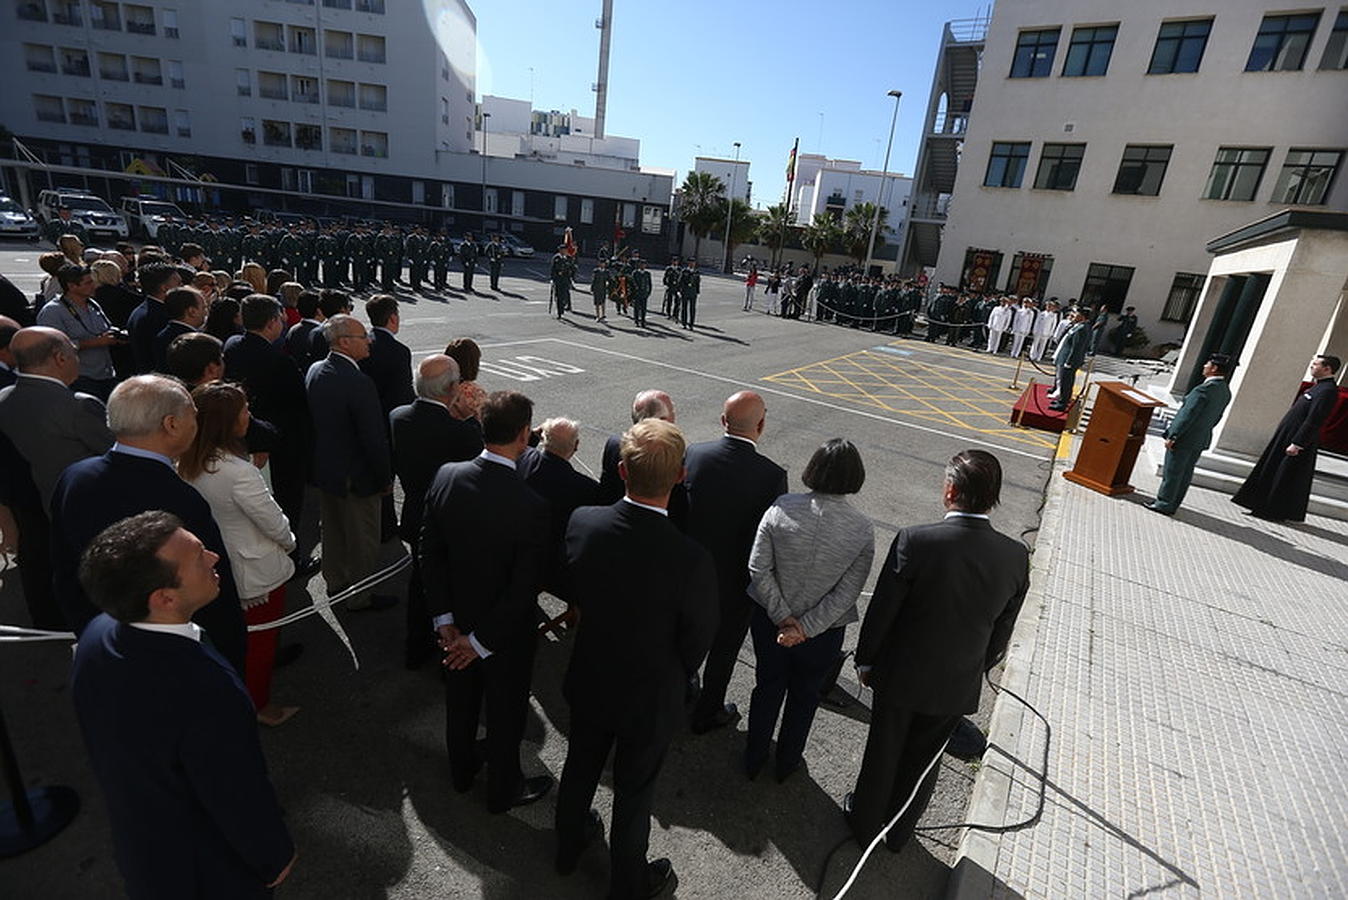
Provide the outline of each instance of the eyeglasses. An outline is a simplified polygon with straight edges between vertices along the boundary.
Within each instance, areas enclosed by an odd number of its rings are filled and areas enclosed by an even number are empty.
[[[338,339],[348,339],[370,341],[372,336],[366,332],[360,332],[362,333],[357,333],[341,335]]]

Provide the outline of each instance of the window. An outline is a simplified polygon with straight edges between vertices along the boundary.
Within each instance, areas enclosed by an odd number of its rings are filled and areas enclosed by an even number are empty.
[[[1113,188],[1113,193],[1134,195],[1155,196],[1159,193],[1173,148],[1171,145],[1162,146],[1126,145]]]
[[[511,198],[511,215],[518,217],[522,217],[525,213],[525,196],[523,191],[512,191]]]
[[[296,187],[295,170],[289,167],[280,169],[281,181],[281,186],[282,190],[290,191],[294,191]]]
[[[322,7],[334,9],[347,10],[352,10],[352,0],[323,0]]]
[[[1020,188],[1027,162],[1030,148],[1030,142],[993,142],[983,186],[1015,188]]]
[[[124,7],[126,23],[126,32],[154,36],[156,32],[153,8],[146,6],[134,6],[127,3]]]
[[[46,45],[24,44],[26,66],[28,71],[55,73],[57,70],[52,47]]]
[[[257,164],[245,164],[245,183],[253,185],[260,184],[259,172]]]
[[[183,66],[183,62],[176,60],[166,60],[169,84],[173,89],[185,89],[185,80]]]
[[[1085,307],[1097,309],[1102,304],[1112,312],[1116,313],[1122,310],[1135,268],[1108,264],[1092,263],[1089,267],[1080,296],[1081,304]]]
[[[246,47],[247,45],[245,20],[241,18],[231,18],[230,23],[230,31],[234,47]]]
[[[119,8],[117,3],[104,0],[95,0],[90,5],[90,17],[92,28],[106,30],[121,30],[121,24]]]
[[[51,19],[53,23],[78,27],[82,25],[81,9],[79,0],[57,0],[52,5]]]
[[[161,134],[167,134],[169,129],[167,110],[162,107],[138,107],[138,117],[142,132]]]
[[[1118,30],[1117,25],[1092,27],[1080,27],[1074,28],[1062,72],[1063,77],[1102,76],[1106,74],[1110,58]]]
[[[1300,205],[1323,205],[1343,156],[1343,151],[1333,150],[1293,149],[1289,150],[1273,192],[1272,202]]]
[[[661,232],[663,223],[663,211],[661,207],[648,205],[643,207],[641,232],[645,234],[658,234]]]
[[[18,0],[16,9],[17,17],[22,20],[46,22],[48,17],[44,0]]]
[[[1203,194],[1204,199],[1247,201],[1253,200],[1256,193],[1270,155],[1270,150],[1263,148],[1219,148]]]
[[[1161,321],[1173,321],[1187,324],[1190,320],[1206,278],[1204,274],[1186,273],[1176,273],[1160,317]]]
[[[131,56],[132,79],[136,84],[163,85],[163,78],[159,60],[154,58]]]
[[[95,103],[90,100],[69,98],[67,102],[70,124],[95,127],[100,124]]]
[[[1037,77],[1048,77],[1051,73],[1052,65],[1061,31],[1060,27],[1048,29],[1020,32],[1017,42],[1010,77],[1016,78]]]
[[[112,129],[134,131],[136,127],[134,108],[128,104],[105,102],[104,107],[108,127]]]
[[[1264,17],[1245,67],[1245,71],[1296,71],[1302,69],[1308,48],[1318,24],[1320,12],[1292,15],[1269,15]]]
[[[383,85],[361,83],[359,87],[359,107],[364,110],[381,111],[387,111],[387,87]]]
[[[1193,73],[1198,71],[1211,29],[1213,19],[1195,20],[1163,23],[1160,28],[1147,74]]]
[[[285,51],[285,42],[282,24],[258,21],[254,24],[254,46],[258,49],[277,51]]]
[[[360,61],[372,63],[386,63],[386,42],[383,36],[360,34],[357,37],[357,57]]]
[[[313,170],[301,169],[296,172],[297,180],[297,188],[299,192],[309,193],[313,193]]]
[[[174,111],[174,119],[175,133],[180,137],[191,137],[192,132],[191,128],[190,111],[183,109],[178,109]]]
[[[272,120],[263,120],[263,143],[269,146],[292,147],[292,131],[290,123]]]
[[[256,144],[256,129],[255,120],[251,117],[244,117],[240,118],[241,138],[245,144]]]
[[[337,59],[354,59],[354,41],[352,33],[348,32],[329,30],[324,31],[324,53],[326,57]]]
[[[455,203],[454,188],[453,184],[441,184],[441,206],[444,208],[454,208]]]
[[[593,224],[594,220],[594,200],[590,198],[582,198],[580,202],[580,220],[581,224]]]
[[[130,76],[126,58],[123,54],[103,53],[98,53],[99,77],[104,80],[126,82],[130,81]]]
[[[447,125],[449,122],[449,103],[447,98],[441,96],[441,123]]]
[[[316,33],[313,28],[289,26],[289,42],[290,52],[299,54],[312,55],[317,53]]]
[[[385,0],[355,0],[355,4],[357,12],[363,12],[377,14],[385,14]]]
[[[1341,10],[1338,14],[1326,46],[1319,68],[1323,70],[1343,70],[1348,69],[1348,10]]]
[[[355,82],[328,79],[327,84],[328,102],[329,106],[355,108]]]
[[[637,217],[637,205],[633,203],[623,203],[621,210],[621,227],[625,229],[630,229],[635,228]]]
[[[61,70],[63,74],[84,77],[89,77],[91,73],[87,52],[82,49],[60,48]]]
[[[386,158],[388,154],[388,133],[362,130],[360,134],[361,150],[363,156],[379,158]]]
[[[236,91],[239,96],[252,96],[251,74],[250,69],[236,69]]]
[[[554,197],[554,220],[561,221],[565,221],[568,216],[568,197],[561,195]]]
[[[331,152],[341,154],[356,155],[358,151],[357,132],[353,129],[330,127],[329,132],[329,148]]]
[[[498,204],[498,197],[496,189],[486,189],[483,200],[483,212],[496,213]]]
[[[164,37],[171,39],[178,39],[180,35],[178,24],[177,11],[173,9],[164,9],[162,12],[162,18]]]
[[[425,204],[426,191],[425,188],[426,186],[424,181],[417,180],[412,182],[411,187],[412,204],[423,205]]]
[[[313,78],[301,76],[292,76],[292,98],[295,102],[316,104],[320,102],[318,82]]]
[[[63,102],[60,97],[45,95],[33,95],[36,118],[41,122],[65,124],[66,120]]]
[[[295,128],[295,144],[299,149],[310,150],[322,150],[322,126],[314,124],[297,124]]]
[[[1043,146],[1034,185],[1035,189],[1043,189],[1069,191],[1074,190],[1085,149],[1085,144],[1067,144],[1047,143]]]
[[[285,100],[289,98],[286,76],[282,73],[266,72],[259,71],[258,79],[259,96],[266,99]]]

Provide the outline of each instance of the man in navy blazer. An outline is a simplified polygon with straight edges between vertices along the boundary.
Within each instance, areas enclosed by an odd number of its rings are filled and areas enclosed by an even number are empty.
[[[788,489],[785,470],[756,450],[765,426],[766,406],[760,395],[742,390],[725,400],[721,422],[725,432],[721,439],[692,445],[687,451],[685,484],[688,499],[687,532],[712,554],[716,564],[720,622],[705,667],[701,694],[691,716],[693,732],[702,733],[730,724],[739,718],[737,705],[724,703],[726,692],[755,604],[746,591],[749,583],[748,560],[763,512]]]
[[[207,501],[175,472],[174,460],[189,448],[196,433],[196,411],[190,395],[178,381],[158,375],[135,376],[115,387],[108,403],[108,425],[117,441],[107,453],[71,464],[62,474],[54,490],[51,509],[52,558],[57,601],[69,627],[79,635],[98,613],[77,578],[78,562],[84,550],[101,530],[114,522],[150,510],[163,510],[176,516],[219,557],[220,600],[196,612],[195,622],[204,629],[217,650],[240,674],[244,671],[245,629],[242,611],[222,538]]]
[[[132,900],[168,898],[264,898],[289,875],[297,856],[266,769],[252,704],[238,674],[214,649],[194,622],[208,606],[225,603],[215,565],[222,560],[170,513],[153,510],[119,521],[99,532],[81,557],[79,576],[89,596],[104,610],[86,626],[77,647],[72,673],[72,699],[92,765],[106,799],[117,863]]]
[[[385,415],[397,407],[413,402],[415,398],[412,380],[411,350],[396,338],[400,324],[397,299],[387,294],[376,294],[365,303],[366,312],[372,327],[370,353],[360,364],[360,368],[374,381]]]
[[[287,330],[284,342],[285,351],[295,362],[301,372],[305,372],[315,359],[312,355],[312,332],[321,326],[319,307],[320,293],[315,290],[303,290],[296,299],[296,307],[301,319]]]
[[[206,305],[203,295],[195,287],[183,286],[169,291],[163,303],[164,312],[170,319],[154,337],[152,344],[153,371],[167,374],[167,349],[174,339],[181,335],[199,331],[206,319]]]
[[[571,515],[579,507],[593,505],[598,502],[599,485],[594,479],[574,469],[571,461],[579,447],[579,424],[571,419],[553,418],[542,423],[539,446],[525,450],[518,462],[518,469],[527,484],[548,503],[549,543],[544,569],[543,588],[557,597],[571,602],[563,578],[565,532]]]
[[[176,268],[166,263],[153,263],[138,268],[137,274],[145,300],[130,313],[127,322],[127,329],[137,372],[143,374],[152,372],[155,368],[154,341],[159,332],[168,324],[170,318],[164,304],[167,293],[181,285],[181,277]]]

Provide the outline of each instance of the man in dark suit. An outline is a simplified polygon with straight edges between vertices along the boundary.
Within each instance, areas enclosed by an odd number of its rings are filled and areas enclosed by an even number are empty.
[[[116,442],[106,454],[71,464],[59,478],[53,494],[51,527],[55,593],[68,625],[78,636],[98,613],[76,578],[80,556],[100,530],[122,519],[151,509],[172,513],[215,554],[221,557],[217,568],[220,578],[220,600],[196,611],[194,621],[206,631],[218,652],[242,674],[244,670],[245,629],[242,613],[224,543],[207,501],[177,474],[173,463],[191,444],[196,432],[196,411],[190,395],[179,382],[158,375],[136,376],[117,386],[109,399],[107,421]]]
[[[51,555],[50,501],[58,478],[69,464],[106,452],[114,440],[107,426],[105,405],[94,396],[74,393],[69,387],[78,376],[78,349],[64,331],[38,326],[16,331],[9,347],[19,370],[15,385],[0,390],[0,429],[4,458],[0,459],[9,483],[7,505],[12,510],[18,530],[19,573],[29,613],[35,627],[60,630],[67,626],[53,593]]]
[[[574,652],[565,678],[564,693],[571,707],[569,742],[555,820],[558,842],[556,868],[561,875],[573,872],[586,845],[602,831],[597,812],[589,808],[611,749],[616,746],[613,768],[613,819],[610,835],[611,871],[610,898],[650,897],[662,891],[674,875],[668,858],[647,862],[652,801],[657,778],[682,710],[685,685],[707,652],[716,624],[714,565],[709,555],[698,543],[680,532],[666,517],[669,494],[682,475],[685,440],[673,424],[649,418],[633,426],[622,438],[620,469],[626,485],[625,498],[607,507],[582,507],[573,513],[566,533],[567,579],[581,614]]]
[[[16,320],[8,316],[0,315],[0,389],[14,384],[17,379],[17,365],[10,348],[12,338],[23,326]]]
[[[617,501],[625,494],[625,488],[618,471],[620,435],[612,435],[606,440],[601,459],[600,495],[597,502],[606,505]],[[634,398],[631,410],[631,422],[635,424],[646,418],[657,418],[672,423],[676,421],[675,405],[669,394],[661,390],[650,389],[639,392]]]
[[[82,556],[79,575],[87,593],[103,611],[82,631],[72,671],[72,699],[93,767],[106,799],[117,863],[131,898],[264,898],[289,875],[297,857],[266,769],[251,700],[237,672],[220,656],[193,622],[207,606],[226,602],[215,567],[220,558],[170,513],[150,511],[117,522],[98,533]]]
[[[699,734],[733,723],[739,718],[737,705],[725,703],[725,695],[741,645],[747,633],[754,603],[748,595],[748,560],[762,514],[787,488],[786,471],[756,450],[765,425],[766,406],[760,395],[743,390],[725,400],[721,420],[725,433],[720,439],[689,446],[685,484],[688,499],[687,532],[712,554],[716,564],[719,623],[705,669],[701,694],[691,716],[691,729]]]
[[[1251,473],[1232,499],[1256,517],[1274,521],[1302,522],[1305,518],[1313,483],[1322,428],[1338,402],[1339,392],[1334,378],[1342,363],[1339,357],[1321,354],[1310,363],[1311,386],[1300,393],[1280,422],[1277,429]]]
[[[323,323],[339,314],[351,315],[353,307],[349,295],[342,291],[334,289],[325,289],[320,292],[319,309]],[[329,343],[324,331],[320,326],[309,331],[310,340],[309,357],[312,362],[324,359],[329,353]]]
[[[164,312],[170,319],[154,338],[152,345],[153,365],[156,372],[167,373],[166,358],[168,345],[180,335],[199,331],[206,319],[206,306],[203,296],[195,287],[183,286],[170,291],[165,298],[163,305]]]
[[[435,652],[436,642],[426,605],[418,549],[426,491],[439,468],[445,463],[472,460],[484,448],[477,418],[457,419],[449,412],[458,394],[460,372],[456,361],[445,354],[435,354],[421,360],[414,383],[418,398],[412,403],[396,408],[389,414],[394,467],[402,486],[404,496],[399,535],[411,548],[413,560],[408,592],[405,664],[408,669],[416,669]]]
[[[401,322],[396,298],[387,294],[378,294],[370,298],[365,305],[366,313],[372,326],[370,351],[368,357],[361,361],[360,368],[373,380],[386,416],[395,408],[412,402],[415,398],[412,381],[411,350],[396,338]]]
[[[935,787],[937,769],[922,777],[933,757],[939,753],[962,715],[977,710],[981,675],[1001,661],[1028,587],[1028,553],[1022,544],[992,529],[987,513],[999,502],[1002,468],[994,456],[982,450],[965,450],[947,463],[943,493],[946,516],[942,522],[901,529],[892,543],[861,628],[855,658],[861,683],[874,689],[868,740],[855,790],[844,799],[844,812],[858,841],[865,846],[888,824],[916,789],[918,794],[886,838],[889,848],[897,852],[907,842]]]
[[[549,543],[544,569],[543,587],[550,593],[570,603],[569,592],[563,582],[564,540],[567,524],[575,508],[596,504],[599,486],[594,479],[573,469],[571,461],[580,446],[579,424],[571,419],[553,418],[542,423],[539,446],[526,450],[519,460],[517,468],[528,485],[548,503]]]
[[[278,432],[270,457],[273,494],[296,533],[301,526],[309,456],[313,445],[312,428],[304,379],[294,360],[276,345],[285,328],[284,309],[273,296],[253,293],[241,301],[241,316],[245,334],[231,336],[224,346],[225,379],[241,384],[247,392],[252,415],[272,425]],[[294,555],[299,575],[312,574],[316,564],[297,548]]]
[[[315,359],[312,355],[312,332],[321,326],[322,320],[319,310],[320,293],[315,290],[305,290],[299,294],[296,303],[296,309],[301,317],[300,321],[289,327],[284,342],[286,351],[295,362],[301,373],[305,372]]]
[[[1049,408],[1055,411],[1065,411],[1072,401],[1076,374],[1091,349],[1092,334],[1086,322],[1086,314],[1080,310],[1073,310],[1069,315],[1071,325],[1064,334],[1054,352],[1053,361],[1056,375],[1053,391],[1048,394],[1052,401]]]
[[[487,396],[481,410],[484,450],[475,460],[441,466],[426,494],[420,551],[427,606],[446,653],[446,740],[453,787],[462,794],[470,790],[482,761],[475,753],[475,740],[484,699],[486,704],[487,811],[497,814],[540,799],[552,786],[551,776],[523,777],[518,753],[524,730],[536,637],[537,598],[546,543],[546,504],[522,481],[514,465],[528,443],[532,413],[532,401],[517,392],[497,392]]]
[[[1181,406],[1163,433],[1166,451],[1161,484],[1153,501],[1146,505],[1147,509],[1167,515],[1173,515],[1182,502],[1191,482],[1199,457],[1210,446],[1213,430],[1221,418],[1231,398],[1228,380],[1234,363],[1227,354],[1213,354],[1203,367],[1204,380],[1187,393]]]
[[[322,571],[330,597],[373,573],[380,541],[380,513],[382,496],[391,491],[393,473],[386,423],[373,381],[359,370],[358,362],[368,356],[370,339],[360,321],[341,313],[326,320],[321,331],[331,349],[326,358],[312,364],[306,376],[306,389],[314,428],[315,448],[312,479],[320,491],[320,516],[323,538]],[[345,602],[348,610],[384,609],[396,604],[394,596],[360,593]]]
[[[145,300],[132,311],[126,323],[137,372],[144,375],[155,369],[154,351],[154,339],[170,320],[164,302],[169,291],[181,286],[182,282],[181,275],[175,267],[167,263],[152,263],[138,268],[138,278]]]

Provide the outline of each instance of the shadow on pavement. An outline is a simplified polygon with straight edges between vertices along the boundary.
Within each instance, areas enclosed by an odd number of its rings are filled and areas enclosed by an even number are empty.
[[[1337,559],[1306,551],[1292,543],[1258,528],[1243,525],[1190,509],[1181,507],[1173,518],[1214,534],[1242,543],[1251,548],[1292,564],[1343,581],[1348,581],[1348,565]],[[1319,531],[1321,530],[1299,525],[1295,527],[1300,531]],[[1341,536],[1335,543],[1344,543]]]

